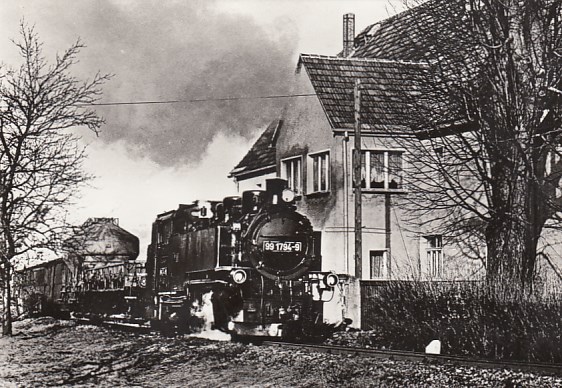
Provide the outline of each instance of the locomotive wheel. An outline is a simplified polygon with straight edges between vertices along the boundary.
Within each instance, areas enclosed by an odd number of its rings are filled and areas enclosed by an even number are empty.
[[[177,329],[174,324],[168,321],[166,322],[161,322],[160,328],[160,332],[163,336],[168,337],[173,337],[176,333],[177,335]]]
[[[94,325],[98,325],[102,323],[103,322],[103,318],[100,316],[96,314],[90,314],[90,316],[88,318],[90,322]]]
[[[62,311],[59,309],[60,310],[56,313],[56,317],[55,318],[63,320],[68,320],[71,318],[71,314],[70,311]]]
[[[226,287],[224,288],[214,290],[211,300],[213,308],[214,324],[214,328],[222,331],[228,333],[228,324],[231,318],[239,313],[243,307],[243,301],[240,290],[234,287]]]
[[[252,344],[255,345],[260,345],[268,338],[257,336],[249,336],[239,335],[235,333],[230,333],[231,337],[231,341],[234,342],[246,345]]]

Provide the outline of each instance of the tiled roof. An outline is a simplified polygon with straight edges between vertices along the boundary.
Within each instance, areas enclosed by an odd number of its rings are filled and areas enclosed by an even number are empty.
[[[132,261],[139,255],[139,241],[138,237],[122,228],[115,223],[114,219],[108,218],[92,218],[76,229],[74,235],[65,241],[66,247],[78,254],[83,255],[128,255]]]
[[[353,94],[355,79],[360,79],[362,92],[361,105],[361,114],[363,127],[384,130],[394,130],[407,129],[408,123],[408,109],[412,100],[421,94],[420,81],[429,65],[423,63],[394,61],[371,59],[361,59],[306,55],[302,54],[299,59],[299,68],[304,67],[333,129],[342,129],[353,128],[354,122],[354,99]]]
[[[465,11],[463,0],[431,0],[368,27],[355,38],[355,49],[348,58],[324,56],[301,55],[297,69],[304,67],[333,129],[353,129],[354,117],[353,89],[356,77],[362,80],[362,118],[363,126],[374,130],[393,131],[411,130],[411,124],[419,126],[420,122],[413,122],[408,112],[413,101],[420,108],[419,101],[429,96],[421,91],[425,82],[421,81],[429,68],[427,62],[444,50],[459,50],[455,45],[454,34],[462,34],[462,24],[457,23],[456,17],[462,17]],[[275,144],[276,122],[272,123],[244,158],[229,175],[237,177],[259,171],[275,171]],[[455,116],[451,101],[432,101],[431,117],[424,119],[431,125],[438,125],[441,130],[446,131],[459,125],[467,125],[461,114]]]
[[[412,61],[427,59],[438,50],[458,50],[460,47],[454,47],[455,39],[450,39],[453,35],[462,33],[462,29],[456,18],[465,14],[464,1],[456,0],[430,0],[416,7],[407,10],[370,26],[355,37],[355,48],[350,57],[365,58],[373,58]]]
[[[276,154],[275,147],[279,128],[282,124],[282,120],[274,120],[256,141],[249,151],[233,170],[229,174],[230,177],[238,177],[259,171],[267,173],[268,170],[275,171],[276,163]]]

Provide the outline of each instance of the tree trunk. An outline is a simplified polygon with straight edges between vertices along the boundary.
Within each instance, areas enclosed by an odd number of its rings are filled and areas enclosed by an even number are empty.
[[[525,220],[513,220],[507,218],[496,220],[488,225],[487,232],[488,259],[487,274],[487,283],[489,290],[498,295],[517,298],[531,293],[536,259],[536,252],[537,240],[521,229],[526,229],[523,224]]]
[[[517,172],[514,177],[512,166],[500,166],[505,174],[498,174],[497,177],[511,176],[507,179],[498,179],[493,190],[496,211],[486,229],[486,241],[488,249],[487,283],[489,290],[500,296],[517,298],[528,295],[532,292],[535,269],[537,244],[545,221],[544,212],[545,204],[539,188],[536,182],[521,171]]]
[[[12,298],[11,291],[11,281],[10,283],[11,275],[11,268],[9,262],[5,264],[4,277],[4,296],[3,300],[4,304],[4,316],[2,322],[2,334],[5,336],[12,336],[12,325],[11,302]]]

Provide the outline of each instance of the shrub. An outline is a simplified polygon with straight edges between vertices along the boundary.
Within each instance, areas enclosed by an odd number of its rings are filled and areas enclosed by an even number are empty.
[[[366,302],[369,314],[362,319],[366,328],[377,331],[377,346],[394,349],[423,351],[430,340],[439,339],[442,343],[442,353],[446,354],[510,360],[562,363],[562,300],[558,298],[545,299],[533,297],[515,299],[507,296],[499,296],[488,294],[483,285],[470,283],[394,282],[384,283]]]

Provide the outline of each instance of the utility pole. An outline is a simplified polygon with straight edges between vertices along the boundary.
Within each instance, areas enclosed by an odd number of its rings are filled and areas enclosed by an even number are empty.
[[[361,84],[360,79],[356,79],[354,87],[354,141],[353,164],[353,174],[354,178],[353,183],[354,188],[355,210],[355,226],[354,230],[355,236],[355,275],[358,279],[362,279],[362,214],[361,181],[361,92],[360,88]]]

